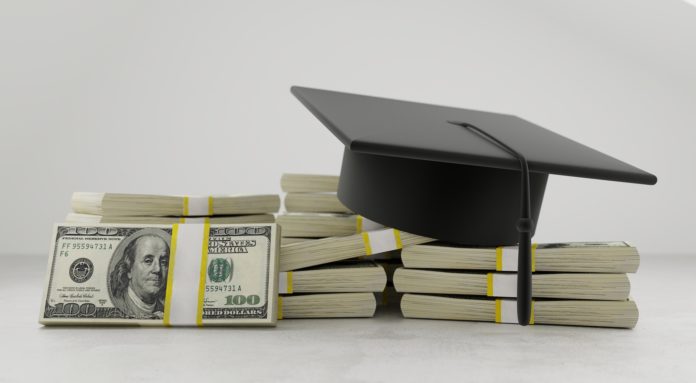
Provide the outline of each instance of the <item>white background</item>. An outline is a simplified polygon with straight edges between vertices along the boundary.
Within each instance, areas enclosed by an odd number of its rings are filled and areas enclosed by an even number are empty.
[[[278,193],[281,172],[339,173],[343,146],[288,93],[292,84],[515,114],[659,176],[655,187],[554,176],[550,179],[535,241],[592,240],[630,240],[646,253],[693,253],[696,173],[693,148],[696,132],[696,7],[681,1],[403,1],[191,1],[0,1],[0,170],[3,182],[1,190],[0,254],[46,253],[52,224],[66,216],[72,191],[100,191],[185,194]]]

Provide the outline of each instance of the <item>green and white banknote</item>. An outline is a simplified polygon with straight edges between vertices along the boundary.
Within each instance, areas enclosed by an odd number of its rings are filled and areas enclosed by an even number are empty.
[[[136,224],[62,224],[55,225],[39,322],[46,325],[157,325],[161,326],[258,325],[274,326],[277,318],[279,227],[275,224],[205,224],[144,225]]]

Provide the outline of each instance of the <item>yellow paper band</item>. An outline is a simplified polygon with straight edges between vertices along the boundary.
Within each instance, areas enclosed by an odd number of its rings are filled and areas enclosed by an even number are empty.
[[[500,299],[496,299],[495,302],[495,323],[501,323],[501,301]]]
[[[292,271],[288,271],[290,272],[287,272],[287,292],[288,294],[292,294],[293,292],[293,275]]]
[[[496,266],[495,270],[498,271],[502,271],[502,256],[503,248],[504,247],[500,246],[496,248]]]
[[[366,254],[367,256],[372,255],[372,250],[369,237],[368,232],[363,232],[362,235],[366,252]]]
[[[188,216],[189,208],[189,198],[188,196],[184,196],[183,199],[183,209],[182,215],[184,216]]]
[[[400,231],[396,229],[393,229],[395,240],[395,244],[396,242],[397,249],[402,249],[403,245],[402,244],[400,233]]]
[[[203,236],[201,254],[201,261],[198,298],[197,323],[198,327],[203,325],[203,309],[205,294],[206,277],[207,269],[208,247],[210,227],[210,223],[206,223],[203,227]]]
[[[179,219],[179,223],[184,224],[182,223],[186,223],[186,221],[184,217],[180,217]]]
[[[171,242],[169,259],[168,266],[168,273],[166,287],[166,291],[164,309],[164,326],[170,326],[171,301],[173,290],[172,286],[173,282],[174,269],[175,265],[176,249],[178,233],[178,224],[174,224],[172,230]]]
[[[501,305],[502,300],[500,299],[496,299],[495,302],[495,322],[498,323],[503,323],[502,320],[502,307],[501,309],[502,303]],[[532,300],[531,305],[531,311],[529,325],[534,325],[535,323],[535,302],[536,301]]]
[[[214,197],[210,196],[208,198],[208,215],[210,216],[214,215],[213,202],[213,198]]]
[[[487,273],[487,296],[493,296],[493,273]]]
[[[279,296],[278,297],[277,303],[278,301],[277,307],[278,313],[277,318],[278,320],[282,320],[283,318],[283,309],[282,298],[283,297]]]
[[[363,217],[359,215],[357,215],[356,218],[356,233],[360,233],[364,231],[362,229],[363,225]]]
[[[531,257],[531,266],[532,272],[535,272],[535,255],[538,244],[537,243],[533,243],[531,249],[532,250]],[[533,316],[532,317],[533,319]]]
[[[531,303],[531,314],[530,318],[529,325],[533,325],[534,323],[534,316],[535,318],[534,311],[534,306],[535,302],[533,300]]]

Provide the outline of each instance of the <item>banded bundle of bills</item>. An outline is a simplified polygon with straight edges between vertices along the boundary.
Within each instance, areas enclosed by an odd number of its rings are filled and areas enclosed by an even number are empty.
[[[350,214],[351,212],[348,208],[341,203],[335,193],[287,193],[284,200],[286,211],[291,212],[328,213],[345,213]]]
[[[301,174],[292,174],[286,173],[281,176],[281,189],[287,193],[336,193],[338,188],[339,176],[327,175]]]
[[[278,279],[277,268],[279,245],[278,229],[275,224],[244,224],[238,225],[210,224],[137,225],[132,224],[64,224],[55,226],[39,323],[47,325],[141,325],[146,326],[275,325],[278,314],[277,307]]]
[[[401,304],[402,314],[408,318],[418,318],[491,321],[502,323],[517,323],[516,301],[517,285],[517,249],[513,247],[485,248],[468,248],[437,244],[412,246],[402,251],[403,268],[396,270],[394,280],[395,289],[404,294]],[[533,286],[532,295],[534,299],[532,323],[629,328],[634,327],[638,319],[637,305],[629,298],[630,284],[627,274],[636,272],[640,258],[636,249],[624,242],[607,242],[585,243],[534,244],[532,254]]]
[[[211,222],[220,223],[258,223],[275,222],[272,213],[278,212],[280,205],[280,199],[278,195],[216,196],[189,196],[101,193],[77,192],[72,195],[72,208],[73,212],[66,217],[66,222],[115,223],[139,223],[154,224]]]
[[[573,300],[534,300],[532,306],[532,316],[530,324],[566,325],[581,326],[627,328],[634,328],[638,319],[638,308],[633,300],[609,301]],[[401,307],[403,315],[408,318],[479,321],[502,323],[517,323],[516,304],[515,300],[489,299],[476,299],[461,297],[414,294],[404,294],[401,300]]]
[[[368,231],[381,229],[385,227],[358,215],[340,214],[289,213],[278,215],[277,222],[284,227],[283,237],[290,240],[283,243],[286,244],[297,242],[308,239],[350,235]]]
[[[374,315],[376,305],[374,293],[382,293],[387,283],[384,265],[373,262],[377,259],[387,258],[384,254],[397,254],[402,247],[431,241],[430,239],[388,228],[353,214],[336,214],[350,212],[337,199],[338,176],[330,176],[299,174],[284,174],[281,179],[281,188],[286,192],[285,205],[288,213],[278,215],[277,220],[283,232],[280,265],[280,286],[285,318],[343,317],[348,316],[361,317]],[[338,303],[339,307],[314,311],[308,306],[301,309],[299,305],[310,305],[315,302]],[[371,296],[369,305],[365,305],[366,296]],[[345,294],[345,301],[340,297]]]
[[[196,223],[226,224],[247,223],[272,223],[276,221],[272,214],[238,215],[195,217],[171,217],[167,216],[163,217],[155,216],[104,216],[88,214],[70,213],[66,217],[65,222],[76,223],[129,223],[152,224]]]
[[[316,267],[294,271],[282,271],[279,275],[279,294],[312,293],[363,292],[373,292],[382,291],[386,283],[386,275],[384,269],[375,262],[354,260],[332,263]]]
[[[398,268],[395,273],[394,283],[400,292],[405,292],[439,294],[449,294],[516,298],[517,278],[516,273],[457,272]],[[533,286],[533,297],[540,298],[583,299],[606,300],[625,300],[629,298],[630,284],[627,274],[552,273],[537,273],[532,276]]]
[[[286,211],[291,212],[334,213],[350,213],[350,210],[339,201],[336,194],[338,186],[339,177],[328,175],[292,174],[283,174],[281,178],[281,188],[286,194],[284,201]]]
[[[636,273],[640,261],[637,249],[625,242],[572,242],[570,243],[542,244],[535,245],[533,251],[534,270],[540,272],[572,272],[595,273]],[[406,268],[449,269],[516,271],[517,265],[516,261],[517,251],[516,247],[501,247],[495,248],[475,247],[471,248],[450,246],[437,243],[410,247],[402,252],[402,260]]]
[[[286,295],[278,297],[278,319],[304,318],[314,318],[373,317],[376,309],[376,302],[374,293],[339,293],[337,294],[315,294],[293,295]]]

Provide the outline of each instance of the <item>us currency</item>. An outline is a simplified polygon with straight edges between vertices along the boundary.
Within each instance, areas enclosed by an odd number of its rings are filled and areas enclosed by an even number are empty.
[[[55,225],[40,316],[41,324],[126,325],[204,326],[211,325],[275,325],[277,316],[279,232],[276,224],[194,224],[154,225],[110,224],[69,224]]]

